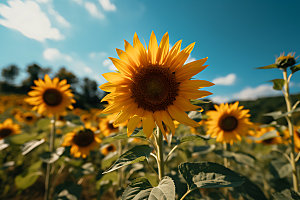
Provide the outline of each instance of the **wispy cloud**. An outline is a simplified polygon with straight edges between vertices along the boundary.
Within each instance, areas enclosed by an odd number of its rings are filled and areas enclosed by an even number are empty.
[[[58,49],[54,48],[48,48],[44,50],[43,55],[44,59],[48,60],[49,61],[64,61],[71,62],[73,60],[72,57],[66,54],[61,53]]]
[[[236,79],[236,75],[233,73],[231,73],[224,77],[219,77],[214,79],[212,82],[217,85],[224,85],[228,86],[229,85],[233,85],[235,83]]]
[[[109,69],[113,71],[117,70],[117,69],[113,64],[110,59],[105,59],[102,63],[103,66],[108,68]]]
[[[240,91],[231,95],[225,96],[214,96],[210,98],[213,102],[219,103],[223,103],[235,100],[255,100],[261,97],[262,97],[274,96],[282,94],[280,93],[282,92],[274,90],[272,85],[267,84],[263,84],[256,87],[247,87]]]
[[[56,11],[54,9],[51,5],[48,8],[48,10],[49,14],[53,16],[56,21],[61,25],[67,28],[71,27],[70,23]]]
[[[110,0],[99,0],[99,2],[102,7],[105,11],[116,11],[116,7],[112,2],[111,4]]]
[[[40,7],[36,2],[30,1],[25,1],[25,2],[18,0],[8,0],[8,6],[4,4],[0,4],[0,14],[3,18],[0,21],[0,25],[13,29],[18,31],[28,38],[34,39],[42,42],[47,39],[58,40],[64,39],[64,37],[60,31],[56,28],[52,27],[51,23],[49,19],[46,14],[42,11]]]
[[[89,58],[94,59],[102,59],[106,57],[107,57],[107,53],[105,52],[92,52],[89,54]]]
[[[85,6],[86,9],[90,14],[92,16],[99,19],[103,19],[105,18],[104,14],[100,11],[98,10],[97,6],[93,3],[89,2],[85,2],[84,6]]]

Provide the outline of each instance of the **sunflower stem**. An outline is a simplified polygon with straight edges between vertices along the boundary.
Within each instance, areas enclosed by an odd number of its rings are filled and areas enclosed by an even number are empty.
[[[46,175],[45,182],[45,194],[44,198],[45,200],[49,200],[50,199],[51,181],[51,177],[52,163],[47,163]],[[51,121],[51,129],[49,139],[49,151],[51,155],[54,151],[54,145],[55,139],[56,127],[55,122],[56,124],[56,116],[54,115]]]
[[[156,135],[157,134],[156,144],[157,148],[157,158],[158,170],[159,180],[163,180],[162,179],[164,176],[164,157],[163,152],[164,154],[163,147],[163,135],[161,131],[157,125],[156,131],[157,131]]]
[[[289,130],[290,140],[291,151],[290,154],[290,163],[292,168],[293,186],[295,191],[297,192],[299,191],[298,180],[298,176],[295,161],[295,150],[294,133],[294,129],[293,124],[292,113],[288,114],[286,118],[287,120]],[[283,70],[283,77],[285,81],[284,84],[284,90],[283,92],[286,104],[287,110],[287,112],[290,112],[292,109],[290,97],[289,88],[290,76],[288,79],[287,74],[287,70],[285,67]]]
[[[224,157],[224,165],[227,169],[228,168],[230,163],[229,162],[227,157]],[[227,149],[227,144],[225,141],[223,144],[223,150],[226,151],[227,151],[228,147]],[[230,145],[229,143],[228,145]]]

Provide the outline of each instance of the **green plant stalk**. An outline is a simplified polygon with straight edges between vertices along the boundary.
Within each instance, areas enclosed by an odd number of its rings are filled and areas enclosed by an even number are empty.
[[[299,191],[298,180],[298,176],[295,161],[295,150],[294,133],[294,129],[292,119],[292,114],[288,114],[286,118],[288,124],[289,132],[291,143],[290,142],[291,147],[290,158],[290,163],[292,168],[293,186],[295,191],[297,192]],[[284,95],[287,108],[287,112],[290,112],[292,109],[289,91],[289,80],[291,80],[287,78],[287,69],[284,69],[283,72],[283,77],[285,81],[284,85],[284,89],[283,93]]]
[[[52,165],[51,163],[47,163],[46,175],[45,182],[45,191],[44,200],[48,200],[50,199],[51,181],[51,175]],[[51,130],[49,138],[49,150],[51,154],[54,152],[55,135],[56,131],[56,127],[55,125],[56,121],[56,117],[54,115],[51,121]]]
[[[229,162],[227,157],[224,157],[224,165],[227,169],[229,166]],[[223,150],[226,151],[227,151],[227,144],[225,141],[223,144]]]
[[[156,132],[156,138],[157,154],[157,160],[158,170],[159,180],[163,180],[162,179],[164,176],[164,157],[163,152],[164,154],[163,143],[163,135],[161,131],[157,125]]]

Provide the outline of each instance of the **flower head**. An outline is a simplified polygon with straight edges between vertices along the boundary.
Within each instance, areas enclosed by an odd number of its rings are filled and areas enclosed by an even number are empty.
[[[276,64],[277,64],[279,68],[285,68],[290,67],[296,64],[296,59],[298,58],[295,58],[295,53],[289,53],[286,55],[285,56],[283,52],[281,55],[280,53],[280,56],[276,58],[275,63]]]
[[[36,86],[32,86],[33,90],[28,93],[30,97],[25,100],[29,103],[34,106],[32,110],[36,110],[40,115],[45,114],[49,116],[61,114],[65,112],[66,108],[72,109],[73,107],[71,104],[76,102],[73,98],[73,94],[71,93],[70,86],[66,80],[59,81],[59,79],[55,77],[52,81],[49,76],[46,74],[44,78],[44,81],[40,79],[34,81]]]
[[[207,58],[197,60],[187,64],[184,64],[189,56],[194,46],[194,42],[181,51],[181,41],[179,41],[169,50],[169,37],[168,32],[164,35],[159,45],[155,35],[152,31],[148,47],[144,47],[135,33],[132,45],[125,40],[125,51],[117,49],[117,52],[120,59],[114,58],[110,58],[119,72],[112,72],[103,74],[104,78],[109,82],[99,86],[103,90],[111,93],[102,99],[102,101],[108,101],[109,105],[103,111],[103,113],[117,113],[115,124],[121,123],[128,120],[127,133],[129,136],[139,124],[142,124],[144,132],[149,138],[157,125],[166,137],[166,133],[163,124],[165,124],[171,131],[174,135],[175,129],[173,119],[190,126],[198,126],[198,123],[189,118],[185,111],[197,110],[199,107],[191,104],[190,100],[205,97],[212,93],[198,89],[214,85],[206,80],[190,80],[193,76],[204,70],[207,66],[203,66]]]
[[[12,120],[12,119],[8,118],[10,119],[6,119],[3,123],[0,123],[0,140],[8,136],[18,134],[20,133],[20,126],[18,124],[14,124]]]
[[[243,109],[243,106],[238,106],[239,102],[235,102],[234,104],[222,104],[219,106],[215,105],[215,111],[208,111],[207,114],[209,117],[206,123],[207,125],[207,134],[211,135],[211,137],[216,137],[217,142],[233,143],[234,141],[241,140],[241,136],[247,135],[249,129],[252,123],[249,120],[250,114],[248,114],[249,110]]]

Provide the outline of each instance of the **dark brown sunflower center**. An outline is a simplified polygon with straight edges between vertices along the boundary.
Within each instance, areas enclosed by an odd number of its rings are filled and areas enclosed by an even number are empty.
[[[25,119],[27,121],[32,121],[33,120],[33,116],[26,116]]]
[[[89,129],[86,129],[78,131],[76,135],[73,138],[73,142],[80,147],[85,147],[90,145],[94,140],[94,135],[93,131],[92,131]]]
[[[114,146],[113,145],[110,145],[107,147],[107,151],[110,152],[114,150]]]
[[[140,68],[138,72],[133,76],[133,81],[131,87],[132,96],[135,101],[138,105],[138,107],[142,108],[146,110],[154,112],[160,110],[166,110],[168,106],[173,104],[178,94],[179,83],[176,82],[175,74],[170,71],[169,68],[160,66],[149,66]]]
[[[275,142],[274,138],[270,138],[270,139],[263,140],[263,143],[266,144],[273,144]]]
[[[107,125],[108,129],[113,130],[117,130],[119,128],[114,127],[113,124],[114,123],[107,122]]]
[[[4,129],[0,129],[0,138],[4,138],[10,135],[10,133],[11,135],[13,131],[9,128],[2,128]]]
[[[62,102],[63,98],[62,93],[56,89],[48,89],[44,92],[43,97],[43,99],[45,103],[49,106],[56,106],[60,104]]]
[[[238,124],[238,120],[234,117],[232,116],[228,116],[220,120],[219,125],[222,130],[227,131],[232,131],[237,128]]]

